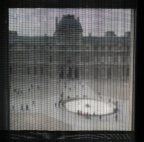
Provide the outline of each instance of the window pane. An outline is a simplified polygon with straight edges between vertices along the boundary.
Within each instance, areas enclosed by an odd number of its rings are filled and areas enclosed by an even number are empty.
[[[69,130],[92,130],[128,131],[132,129],[133,111],[132,94],[133,75],[134,25],[133,19],[134,15],[133,10],[129,9],[81,9],[67,8],[63,9],[51,8],[46,9],[38,8],[33,9],[17,8],[11,8],[9,11],[9,64],[10,70],[9,74],[10,78],[10,130],[63,130],[61,131]]]

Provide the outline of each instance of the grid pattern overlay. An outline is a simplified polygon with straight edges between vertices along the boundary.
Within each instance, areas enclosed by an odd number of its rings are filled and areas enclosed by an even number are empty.
[[[132,124],[133,116],[133,85],[133,70],[134,32],[133,11],[129,9],[115,9],[65,8],[9,8],[9,67],[10,89],[10,130],[30,130],[69,131],[98,130],[121,131],[129,131],[133,130]]]

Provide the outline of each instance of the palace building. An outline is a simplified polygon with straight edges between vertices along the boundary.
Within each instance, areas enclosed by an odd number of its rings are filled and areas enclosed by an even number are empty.
[[[10,58],[9,62],[10,68],[10,74],[33,75],[46,75],[53,78],[74,79],[100,79],[98,78],[107,79],[122,79],[126,80],[129,78],[130,50],[130,32],[126,32],[123,36],[119,37],[112,31],[107,31],[104,35],[100,37],[92,36],[91,33],[87,36],[83,36],[83,32],[84,30],[79,21],[79,17],[75,17],[74,15],[64,15],[61,20],[58,21],[58,19],[56,16],[56,29],[52,37],[46,35],[42,36],[34,36],[36,37],[28,36],[19,36],[16,31],[9,31],[9,54]]]

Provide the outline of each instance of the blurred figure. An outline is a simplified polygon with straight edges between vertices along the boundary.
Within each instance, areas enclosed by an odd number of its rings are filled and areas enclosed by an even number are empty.
[[[118,101],[116,101],[116,108],[118,105]]]
[[[79,111],[80,110],[77,110],[78,116],[80,114]]]
[[[29,110],[29,108],[27,104],[26,106],[26,110]]]
[[[23,105],[21,105],[21,110],[23,110]]]
[[[101,94],[99,91],[98,93],[99,97]]]
[[[38,84],[37,87],[38,91],[40,88],[40,86]]]
[[[63,93],[62,91],[61,97],[63,97]]]
[[[28,92],[30,92],[30,88],[29,87]]]
[[[117,113],[115,116],[115,120],[117,121],[118,117]]]
[[[35,102],[35,101],[33,101],[32,103],[34,106]]]
[[[99,118],[101,122],[101,120],[102,116],[100,114]]]

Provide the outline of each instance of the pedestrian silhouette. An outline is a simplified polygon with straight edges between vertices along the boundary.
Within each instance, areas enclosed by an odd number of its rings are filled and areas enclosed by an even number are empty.
[[[118,117],[117,113],[115,116],[115,120],[117,121]]]
[[[111,102],[111,99],[109,99],[109,102]]]
[[[70,99],[70,96],[66,97],[69,99]]]
[[[101,120],[102,116],[100,114],[99,118],[101,122]]]
[[[28,110],[29,109],[27,104],[26,106],[26,110]]]
[[[14,104],[12,107],[13,111],[14,109]]]
[[[118,106],[118,101],[116,101],[116,106]]]
[[[23,110],[23,105],[21,105],[21,110]]]
[[[116,105],[115,112],[119,111],[118,110],[118,107]]]
[[[78,116],[79,114],[79,110],[77,110]]]
[[[63,97],[63,93],[62,91],[61,97]]]
[[[40,87],[41,86],[37,85],[37,89],[40,89]]]
[[[31,102],[34,104],[35,104],[35,101]]]
[[[16,92],[16,89],[14,89],[14,92]]]
[[[55,108],[57,105],[57,103],[55,103]]]
[[[86,118],[90,117],[89,116],[88,112],[87,111]]]

